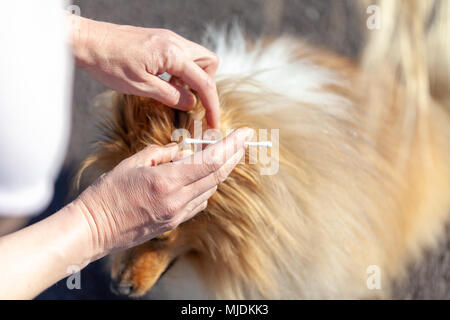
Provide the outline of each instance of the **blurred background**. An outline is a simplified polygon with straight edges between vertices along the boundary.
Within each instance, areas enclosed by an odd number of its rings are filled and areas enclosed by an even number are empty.
[[[206,26],[210,24],[220,26],[237,20],[244,28],[250,37],[256,37],[262,35],[276,36],[282,33],[287,33],[305,38],[316,45],[335,51],[350,57],[357,57],[361,48],[362,28],[366,22],[361,22],[359,8],[350,0],[119,0],[77,0],[72,3],[80,7],[82,17],[120,24],[169,29],[193,41],[201,42]],[[72,136],[64,167],[56,183],[56,194],[50,207],[41,215],[33,219],[33,223],[58,210],[72,199],[76,194],[71,192],[72,178],[80,163],[89,152],[92,142],[95,141],[94,98],[107,89],[80,70],[76,70],[73,97]],[[395,286],[394,299],[450,299],[450,228],[447,228],[447,236],[437,252],[429,252],[421,264],[410,266],[409,280]],[[68,290],[65,278],[41,294],[37,299],[119,299],[109,291],[109,276],[105,261],[100,260],[81,271],[81,289]]]

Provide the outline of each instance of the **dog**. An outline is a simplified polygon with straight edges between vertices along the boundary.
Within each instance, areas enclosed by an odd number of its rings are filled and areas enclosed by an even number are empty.
[[[368,37],[366,48],[359,61],[353,61],[289,36],[248,42],[239,27],[227,32],[211,30],[209,46],[219,55],[220,63],[216,78],[221,108],[221,128],[226,129],[248,126],[257,129],[280,129],[275,148],[267,153],[278,164],[273,174],[260,174],[265,167],[261,162],[251,163],[249,153],[209,200],[205,210],[175,229],[138,246],[115,254],[112,258],[111,275],[116,291],[131,297],[182,299],[363,299],[390,298],[393,281],[405,278],[407,265],[418,260],[426,248],[433,248],[439,240],[450,215],[450,179],[449,50],[442,35],[450,6],[446,1],[411,1],[380,1],[386,23],[385,28]],[[100,175],[150,144],[163,145],[172,142],[174,130],[181,128],[193,135],[196,121],[206,130],[203,107],[199,99],[194,109],[188,112],[175,110],[149,98],[112,93],[107,104],[110,116],[103,124],[96,151],[85,160],[80,174],[88,167],[95,167]],[[433,4],[438,12],[430,23]]]

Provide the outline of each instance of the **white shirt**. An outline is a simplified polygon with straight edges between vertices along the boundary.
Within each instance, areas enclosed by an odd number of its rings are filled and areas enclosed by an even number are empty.
[[[29,215],[38,213],[48,205],[53,195],[53,184],[63,162],[70,131],[70,106],[72,71],[72,65],[64,7],[65,1],[49,0],[44,1],[28,0],[11,0],[0,2],[0,215]]]

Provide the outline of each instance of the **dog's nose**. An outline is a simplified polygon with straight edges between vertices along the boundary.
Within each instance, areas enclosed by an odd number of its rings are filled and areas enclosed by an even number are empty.
[[[111,291],[119,295],[128,296],[132,293],[134,288],[133,285],[129,284],[119,284],[114,281],[111,281],[110,286]]]

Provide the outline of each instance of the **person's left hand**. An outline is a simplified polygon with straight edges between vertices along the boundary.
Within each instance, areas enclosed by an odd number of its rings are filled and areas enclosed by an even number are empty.
[[[128,94],[151,97],[169,106],[183,110],[189,110],[195,103],[195,96],[186,86],[198,92],[206,111],[206,120],[211,127],[215,128],[219,127],[219,101],[214,78],[218,65],[218,58],[213,52],[168,30],[124,26],[95,21],[75,16],[72,16],[73,49],[77,65],[85,70],[97,80],[109,88]],[[168,83],[157,76],[165,72],[169,73],[173,79]]]

